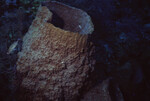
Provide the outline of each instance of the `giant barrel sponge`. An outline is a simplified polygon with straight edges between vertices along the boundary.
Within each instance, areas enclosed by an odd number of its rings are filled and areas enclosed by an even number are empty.
[[[18,95],[17,99],[20,101],[78,101],[77,98],[79,97],[81,90],[89,83],[88,79],[91,73],[94,69],[95,60],[92,55],[94,54],[94,47],[92,43],[89,39],[90,33],[91,35],[94,29],[92,22],[89,15],[85,12],[79,9],[72,7],[66,5],[55,1],[51,1],[49,2],[44,2],[42,6],[40,6],[35,19],[33,20],[32,24],[23,39],[22,51],[18,53],[17,68],[17,78],[16,83],[18,87],[17,91]]]

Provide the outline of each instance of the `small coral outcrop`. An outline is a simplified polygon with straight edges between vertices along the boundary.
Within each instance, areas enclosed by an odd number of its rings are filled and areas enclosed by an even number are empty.
[[[91,20],[87,13],[79,9],[74,8],[60,3],[50,1],[52,2],[47,2],[45,6],[40,6],[37,15],[25,36],[24,35],[23,40],[22,51],[18,53],[17,70],[17,84],[18,88],[17,92],[19,101],[76,101],[83,87],[85,87],[88,82],[89,73],[90,74],[94,68],[95,61],[92,56],[94,52],[94,47],[92,43],[88,40],[90,35],[93,31],[93,25]],[[55,26],[50,22],[55,22],[54,19],[55,15],[61,18],[64,23],[62,29]]]

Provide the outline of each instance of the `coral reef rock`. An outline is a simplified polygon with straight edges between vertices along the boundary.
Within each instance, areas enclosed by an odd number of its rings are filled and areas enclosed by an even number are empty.
[[[97,85],[97,86],[92,89],[86,94],[85,94],[83,99],[80,101],[112,101],[111,98],[111,96],[109,94],[109,89],[108,91],[109,87],[109,79],[104,81],[103,80],[102,84]]]
[[[105,80],[101,83],[99,84],[98,84],[86,93],[83,97],[84,98],[80,100],[82,101],[124,101],[124,99],[122,93],[119,88],[117,84],[111,82],[113,81],[109,78]]]
[[[94,30],[92,22],[90,18],[87,13],[79,9],[78,9],[56,2],[49,1],[51,2],[45,3],[50,6],[40,6],[35,19],[33,20],[32,24],[23,39],[22,51],[18,53],[17,68],[17,74],[16,85],[18,86],[17,93],[17,100],[20,101],[78,101],[77,99],[80,95],[82,88],[88,84],[88,78],[94,69],[95,60],[94,60],[93,56],[95,48],[92,43],[89,39],[89,34],[92,34],[93,29]],[[53,19],[57,20],[55,16],[63,21],[64,25],[62,29],[57,27],[50,22],[53,22],[56,24]]]

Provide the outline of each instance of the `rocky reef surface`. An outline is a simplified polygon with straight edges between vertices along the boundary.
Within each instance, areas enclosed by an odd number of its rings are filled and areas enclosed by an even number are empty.
[[[110,78],[109,78],[105,80],[104,81],[88,91],[83,97],[81,100],[82,101],[115,101],[113,100],[118,101],[124,101],[124,98],[121,91],[120,90],[118,86],[113,84]],[[110,90],[110,89],[114,89],[115,90]],[[113,93],[113,98],[112,96]],[[117,87],[114,87],[115,86]],[[111,92],[112,91],[114,92]]]
[[[54,0],[59,1],[71,6],[81,9],[88,13],[90,16],[94,26],[94,31],[92,34],[88,34],[92,40],[91,40],[95,48],[94,60],[96,60],[95,70],[91,73],[88,79],[89,84],[81,90],[80,94],[80,99],[85,100],[89,100],[93,99],[96,100],[101,99],[100,96],[106,95],[113,101],[122,101],[122,95],[124,100],[125,101],[150,101],[150,67],[150,29],[150,4],[149,0],[86,0]],[[32,22],[36,13],[36,10],[41,2],[46,0],[0,0],[0,6],[1,11],[0,14],[0,101],[15,101],[18,97],[16,94],[16,98],[14,98],[16,89],[12,81],[15,79],[16,71],[17,52],[21,49],[21,45],[16,47],[13,54],[7,54],[10,45],[18,40],[22,39]],[[56,27],[60,29],[64,30],[65,23],[60,17],[61,15],[57,16],[58,11],[57,12],[51,11],[55,8],[48,7],[49,4],[43,2],[42,5],[47,6],[53,15],[52,20],[48,20],[47,22],[52,24]],[[79,33],[80,28],[84,28],[81,26],[75,27],[79,31],[73,30],[76,32],[71,31],[66,25],[65,29],[73,33]],[[71,16],[73,13],[69,12],[63,19],[68,19],[67,16]],[[105,91],[110,94],[107,94],[102,90],[103,86]],[[104,85],[108,85],[108,89],[105,89]],[[90,91],[85,94],[86,90]],[[74,25],[72,24],[71,30],[72,29]],[[108,80],[109,77],[112,80]],[[105,82],[107,80],[110,82]],[[102,98],[105,100],[105,97]],[[121,96],[118,98],[117,96]],[[71,22],[71,20],[68,21]],[[64,98],[61,99],[64,100]]]

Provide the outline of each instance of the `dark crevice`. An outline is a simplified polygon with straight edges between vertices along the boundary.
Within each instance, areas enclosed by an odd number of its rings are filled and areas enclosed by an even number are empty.
[[[50,21],[48,20],[47,22],[54,24],[53,25],[62,29],[64,28],[64,22],[62,18],[57,14],[55,13],[57,12],[51,11],[53,13],[52,20]]]

